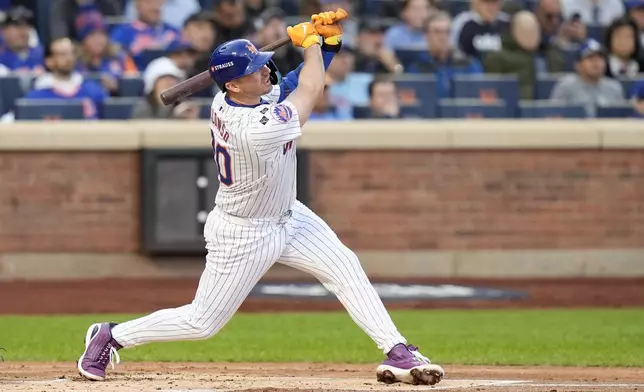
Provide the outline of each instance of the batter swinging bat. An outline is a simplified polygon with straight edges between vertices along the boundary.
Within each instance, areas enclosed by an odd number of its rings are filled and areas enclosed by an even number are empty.
[[[214,82],[210,76],[208,70],[205,71],[186,80],[181,82],[174,86],[164,91],[160,94],[161,100],[165,106],[170,105],[188,97],[201,90],[212,87]],[[287,36],[261,48],[260,51],[273,51],[289,43],[291,38]],[[349,15],[344,10],[340,9],[336,13],[336,21],[344,19]]]
[[[208,70],[203,72],[177,84],[166,90],[160,94],[161,100],[166,106],[175,103],[192,95],[197,92],[210,87],[215,83],[210,76]],[[261,48],[260,51],[272,51],[281,47],[291,42],[289,37],[287,36]]]

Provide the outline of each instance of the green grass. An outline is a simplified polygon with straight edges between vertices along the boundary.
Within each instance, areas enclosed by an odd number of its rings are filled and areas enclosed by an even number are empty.
[[[410,311],[392,312],[392,316],[402,333],[436,363],[453,364],[644,366],[644,309],[610,310],[524,310]],[[344,312],[332,313],[315,313],[237,314],[217,336],[204,341],[156,343],[121,351],[122,361],[294,361],[376,363],[382,359],[382,355],[371,341]],[[8,361],[28,360],[39,361],[75,361],[82,351],[82,341],[87,325],[97,321],[126,321],[134,315],[96,315],[88,316],[28,317],[16,316],[0,317],[0,343],[7,351],[1,354]]]

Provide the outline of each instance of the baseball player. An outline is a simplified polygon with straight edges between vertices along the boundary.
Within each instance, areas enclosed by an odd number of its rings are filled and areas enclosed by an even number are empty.
[[[424,356],[400,334],[353,252],[344,245],[324,221],[296,199],[296,143],[324,87],[325,71],[341,47],[342,29],[336,22],[345,11],[339,10],[312,15],[312,21],[288,27],[287,32],[293,44],[304,49],[304,62],[282,80],[271,58],[273,52],[259,52],[251,42],[241,39],[227,42],[217,47],[210,58],[209,73],[221,90],[212,100],[210,128],[215,159],[218,165],[220,185],[213,210],[209,213],[204,230],[207,252],[206,263],[193,303],[176,308],[161,310],[141,318],[119,324],[101,323],[91,325],[86,334],[84,351],[77,364],[80,374],[91,380],[104,380],[108,363],[119,363],[118,350],[152,342],[205,339],[214,335],[230,320],[254,286],[272,265],[278,262],[312,274],[331,292],[335,294],[354,320],[388,357],[376,370],[377,380],[385,383],[436,384],[444,375],[444,370]]]

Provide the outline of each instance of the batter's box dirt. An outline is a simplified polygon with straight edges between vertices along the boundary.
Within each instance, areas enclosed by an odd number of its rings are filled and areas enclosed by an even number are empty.
[[[78,376],[73,363],[0,363],[0,391],[94,391],[98,392],[117,391],[129,392],[138,391],[184,392],[276,392],[307,391],[316,392],[351,391],[362,392],[427,390],[474,391],[546,391],[644,391],[644,369],[634,368],[609,368],[505,367],[478,367],[446,366],[447,377],[437,386],[383,385],[375,381],[374,366],[327,364],[279,364],[149,363],[132,363],[119,365],[118,370],[110,372],[108,382],[89,382]]]

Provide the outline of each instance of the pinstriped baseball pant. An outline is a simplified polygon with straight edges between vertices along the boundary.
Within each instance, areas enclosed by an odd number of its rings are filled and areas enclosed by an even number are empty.
[[[231,318],[259,280],[276,261],[314,275],[330,292],[334,293],[347,310],[354,321],[371,337],[378,347],[386,354],[397,344],[406,342],[393,323],[386,309],[362,268],[356,255],[343,244],[327,224],[309,209],[298,201],[294,206],[291,215],[272,221],[256,221],[234,218],[221,212],[216,208],[209,214],[204,231],[208,253],[206,257],[207,262],[192,303],[176,308],[161,310],[140,318],[117,325],[112,331],[114,339],[126,348],[152,342],[205,339],[217,333]]]

